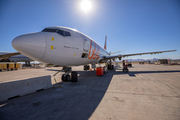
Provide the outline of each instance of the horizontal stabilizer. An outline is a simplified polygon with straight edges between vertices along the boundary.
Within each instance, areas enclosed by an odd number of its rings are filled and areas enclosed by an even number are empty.
[[[110,51],[109,55],[112,54],[119,53],[126,50],[122,50],[122,51],[113,52],[111,53]]]

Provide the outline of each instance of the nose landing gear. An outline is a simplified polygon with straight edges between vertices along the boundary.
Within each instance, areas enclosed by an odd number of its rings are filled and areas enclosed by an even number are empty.
[[[62,75],[62,78],[61,76],[62,81],[67,81],[70,82],[68,81],[77,82],[78,81],[77,76],[77,72],[73,71],[71,71],[71,67],[63,67],[62,71],[63,71],[66,73]],[[70,70],[71,72],[71,77],[69,74]]]
[[[61,78],[63,82],[64,81],[70,81],[71,79],[70,80],[70,75],[69,74],[65,75],[67,74],[63,74]]]

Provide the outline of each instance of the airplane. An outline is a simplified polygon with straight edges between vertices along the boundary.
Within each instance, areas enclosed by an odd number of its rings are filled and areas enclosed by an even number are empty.
[[[14,52],[4,52],[0,51],[0,62],[11,62],[12,61],[16,63],[17,62],[25,62],[27,67],[29,64],[30,66],[30,62],[35,60],[28,58],[30,57],[25,56],[18,52],[12,53]]]
[[[7,52],[0,52],[0,61],[4,61],[4,62],[8,61],[9,62],[11,60],[7,59],[13,56],[15,56],[20,54],[22,53],[16,52],[17,53]]]
[[[100,63],[106,63],[109,59],[110,61],[110,66],[111,64],[111,60],[115,60],[117,57],[120,60],[125,57],[138,55],[151,54],[156,54],[166,52],[172,52],[177,50],[158,51],[154,52],[139,53],[131,54],[126,54],[122,55],[122,54],[111,56],[111,53],[106,52],[106,45],[107,37],[106,35],[104,48],[102,47],[96,42],[92,39],[86,35],[78,31],[78,30],[66,27],[56,26],[52,26],[54,27],[48,27],[44,29],[40,32],[32,33],[21,35],[13,39],[12,44],[13,48],[21,53],[26,56],[32,59],[43,63],[47,63],[61,66],[64,68],[62,70],[66,73],[62,75],[62,80],[65,81],[69,81],[70,79],[69,71],[71,71],[70,65],[71,66],[75,66],[84,65],[85,69],[89,69],[89,64],[91,64],[93,68],[97,68],[95,64]]]

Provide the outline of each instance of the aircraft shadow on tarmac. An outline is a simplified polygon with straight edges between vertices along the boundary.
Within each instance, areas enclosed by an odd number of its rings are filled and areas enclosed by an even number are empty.
[[[100,103],[106,92],[111,81],[113,76],[113,72],[109,72],[109,73],[102,76],[96,76],[96,75],[95,71],[78,71],[79,76],[78,78],[78,82],[61,82],[55,85],[53,85],[58,87],[58,85],[63,86],[63,88],[52,88],[41,91],[35,93],[12,99],[2,102],[0,102],[0,116],[1,120],[8,119],[41,119],[45,120],[50,119],[64,119],[69,120],[76,119],[85,120],[89,119]]]
[[[128,73],[124,72],[122,72],[123,68],[122,69],[119,65],[118,67],[116,66],[115,66],[113,71],[115,71],[114,75],[117,74],[127,74],[132,77],[136,77],[135,73],[136,74],[141,74],[154,73],[167,73],[176,72],[180,72],[180,70],[171,70],[157,71],[129,71]],[[58,71],[60,70],[48,69],[46,70],[53,71]],[[78,73],[82,72],[81,73],[84,71],[77,71]],[[120,70],[120,71],[116,71],[116,70]],[[133,68],[135,67],[130,67]]]
[[[112,79],[113,75],[127,74],[130,76],[134,76],[135,78],[135,74],[152,73],[163,73],[180,72],[180,71],[176,70],[177,71],[133,71],[128,73],[124,73],[121,71],[115,71],[118,70],[122,70],[120,69],[115,67],[115,70],[110,71],[102,76],[96,76],[96,75],[95,71],[77,71],[79,75],[78,80],[78,82],[61,82],[57,84],[54,85],[57,86],[63,86],[63,88],[52,88],[37,92],[38,93],[31,94],[6,101],[2,102],[0,102],[0,116],[1,120],[8,119],[20,119],[18,120],[25,119],[41,119],[45,120],[50,119],[64,119],[69,120],[76,119],[85,120],[89,119],[100,103],[104,96],[107,90]],[[47,70],[53,71],[57,71],[59,70],[48,69]]]
[[[114,75],[115,74],[128,74],[128,75],[132,77],[136,77],[135,73],[136,74],[141,74],[154,73],[169,73],[176,72],[180,72],[180,70],[171,70],[157,71],[129,71],[128,73],[124,72],[122,72],[122,69],[115,67],[115,70],[121,70],[119,71],[115,71]]]

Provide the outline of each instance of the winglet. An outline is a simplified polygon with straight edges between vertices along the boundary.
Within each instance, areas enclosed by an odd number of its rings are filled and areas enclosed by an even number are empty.
[[[106,50],[107,38],[107,34],[105,37],[105,41],[104,48]]]

